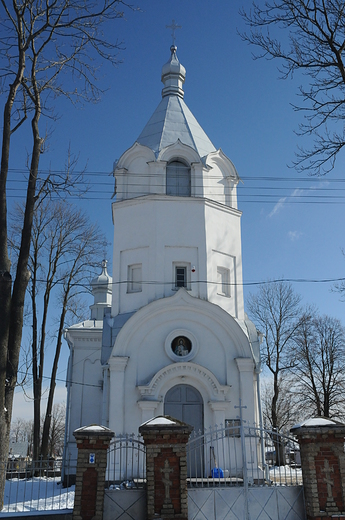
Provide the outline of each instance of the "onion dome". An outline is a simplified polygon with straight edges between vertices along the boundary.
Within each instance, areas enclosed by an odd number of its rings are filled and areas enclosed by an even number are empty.
[[[183,98],[184,96],[183,85],[186,75],[186,69],[180,63],[176,54],[177,47],[173,44],[170,49],[171,53],[170,60],[163,66],[161,78],[164,86],[160,103],[137,139],[138,143],[151,149],[157,157],[161,150],[177,142],[177,140],[195,150],[201,158],[217,150],[185,103]]]
[[[161,80],[164,85],[162,92],[162,96],[163,98],[170,95],[176,95],[182,98],[184,97],[184,92],[182,86],[185,80],[186,72],[185,68],[180,63],[178,59],[176,54],[177,48],[174,44],[170,47],[171,55],[170,60],[163,66],[162,71]]]
[[[101,274],[93,279],[91,283],[91,287],[92,293],[94,297],[94,304],[90,306],[91,312],[91,319],[103,320],[104,310],[106,308],[111,307],[112,285],[112,277],[108,274],[107,269],[107,260],[102,260],[102,270]]]

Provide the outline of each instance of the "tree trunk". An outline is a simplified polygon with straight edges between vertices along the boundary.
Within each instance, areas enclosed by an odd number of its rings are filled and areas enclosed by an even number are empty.
[[[40,401],[39,380],[37,367],[38,365],[38,341],[37,318],[37,313],[36,298],[37,288],[36,284],[37,278],[37,251],[35,250],[33,254],[33,263],[32,268],[33,274],[31,291],[32,311],[32,372],[33,380],[34,414],[33,437],[32,457],[34,461],[38,461],[40,436]]]
[[[278,434],[274,436],[274,441],[273,439],[275,451],[275,459],[276,457],[275,464],[277,466],[284,466],[286,463],[285,450],[285,446],[283,438]]]
[[[7,373],[10,329],[11,303],[11,291],[12,287],[10,270],[11,264],[8,255],[7,238],[7,209],[6,186],[9,162],[11,131],[11,117],[13,105],[17,92],[22,80],[25,67],[25,54],[20,46],[18,69],[16,77],[10,88],[8,97],[4,108],[3,131],[1,158],[0,185],[0,311],[1,315],[0,324],[0,428],[1,434],[0,439],[0,466],[7,464],[9,449],[9,439],[11,418],[12,414],[13,394],[14,388],[9,387],[14,383],[8,381]],[[0,511],[3,507],[3,502],[6,473],[4,470],[0,477]]]
[[[285,447],[281,437],[278,435],[278,413],[277,406],[279,395],[279,387],[277,371],[274,375],[274,391],[272,401],[271,411],[272,419],[272,429],[277,432],[277,435],[273,433],[273,440],[275,451],[275,466],[285,466]]]
[[[56,377],[59,359],[61,350],[63,330],[65,318],[67,310],[67,305],[69,290],[66,290],[64,297],[64,300],[62,310],[60,317],[59,329],[58,334],[54,359],[51,375],[51,379],[48,399],[44,423],[43,428],[42,437],[41,452],[43,459],[47,459],[49,454],[48,452],[49,448],[49,435],[51,423],[52,411],[54,395],[56,384]]]
[[[11,410],[9,411],[6,407],[5,393],[6,387],[7,346],[6,334],[3,334],[1,339],[0,358],[0,394],[1,398],[0,405],[1,409],[0,414],[0,476],[0,511],[2,510],[6,475],[5,467],[7,463],[9,448],[9,439],[11,416]],[[2,316],[0,322],[9,320],[11,295],[11,277],[9,272],[2,272],[0,275],[0,307]]]

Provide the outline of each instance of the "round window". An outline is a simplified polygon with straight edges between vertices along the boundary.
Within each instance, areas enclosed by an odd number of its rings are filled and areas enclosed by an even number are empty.
[[[192,346],[191,342],[187,337],[183,336],[178,336],[173,340],[171,344],[171,348],[174,354],[178,356],[185,356],[189,354],[191,352]]]

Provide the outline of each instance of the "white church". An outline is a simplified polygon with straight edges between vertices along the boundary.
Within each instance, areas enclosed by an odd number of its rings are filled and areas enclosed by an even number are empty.
[[[237,207],[237,188],[239,177],[234,165],[221,149],[216,149],[185,103],[183,87],[186,71],[179,61],[173,44],[169,61],[163,66],[161,78],[163,85],[161,101],[136,141],[120,158],[114,170],[116,199],[112,204],[114,230],[113,255],[113,276],[108,275],[106,260],[102,265],[102,273],[92,281],[93,302],[90,319],[68,328],[64,334],[70,349],[68,376],[67,421],[65,460],[74,459],[77,451],[73,430],[94,423],[107,426],[117,434],[137,433],[140,425],[154,416],[165,414],[187,422],[197,431],[238,419],[240,402],[243,406],[243,418],[247,425],[259,425],[259,377],[260,367],[259,338],[254,325],[245,315],[243,298],[241,242],[241,212]]]

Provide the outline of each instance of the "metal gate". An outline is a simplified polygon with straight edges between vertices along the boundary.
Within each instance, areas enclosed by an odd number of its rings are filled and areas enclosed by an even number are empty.
[[[198,475],[188,474],[189,500],[189,520],[209,519],[250,520],[262,519],[283,520],[305,520],[305,515],[302,474],[299,462],[299,446],[294,438],[261,428],[245,427],[239,422],[211,428],[200,435],[193,434],[187,446],[187,459],[200,458],[198,451],[202,450],[204,465]]]
[[[294,438],[261,428],[243,426],[240,421],[233,421],[223,426],[208,429],[201,434],[193,432],[187,447],[187,459],[190,470],[187,481],[188,489],[188,520],[306,520],[298,444]],[[107,485],[104,506],[104,520],[123,519],[144,520],[146,513],[145,506],[146,500],[145,447],[140,436],[124,435],[115,438],[108,452]],[[203,462],[197,465],[192,463],[193,459]]]

